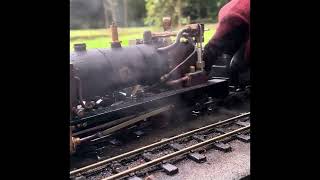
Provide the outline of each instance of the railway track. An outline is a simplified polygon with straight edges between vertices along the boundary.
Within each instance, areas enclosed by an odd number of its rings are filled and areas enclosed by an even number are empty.
[[[178,172],[178,168],[174,165],[176,162],[186,158],[190,159],[198,163],[206,162],[205,152],[208,149],[214,148],[226,152],[230,151],[231,147],[227,143],[237,138],[238,139],[245,142],[250,142],[250,112],[249,112],[212,124],[172,137],[160,141],[131,151],[78,169],[70,171],[70,175],[71,179],[101,179],[105,180],[118,179],[139,179],[157,170],[163,170],[168,174],[174,174]]]

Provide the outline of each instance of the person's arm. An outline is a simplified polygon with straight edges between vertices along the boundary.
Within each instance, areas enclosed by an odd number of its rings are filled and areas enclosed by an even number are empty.
[[[241,45],[247,42],[249,33],[249,26],[248,19],[244,18],[240,13],[242,9],[236,9],[237,11],[230,10],[223,16],[219,22],[216,32],[214,35],[206,45],[204,49],[204,53],[205,69],[208,73],[210,71],[212,66],[215,62],[218,57],[223,53],[229,54],[229,55],[233,56],[238,49],[239,49]]]

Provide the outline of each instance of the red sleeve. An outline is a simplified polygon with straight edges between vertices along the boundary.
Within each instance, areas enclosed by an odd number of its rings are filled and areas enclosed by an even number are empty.
[[[231,0],[231,1],[224,6],[223,6],[219,12],[218,18],[220,22],[223,18],[224,18],[228,16],[236,16],[244,21],[249,24],[250,22],[250,0]]]
[[[250,19],[250,0],[232,0],[223,7],[219,12],[219,20],[216,32],[209,42],[210,45],[222,53],[227,53],[233,55],[242,44],[246,43],[250,45],[249,39]]]

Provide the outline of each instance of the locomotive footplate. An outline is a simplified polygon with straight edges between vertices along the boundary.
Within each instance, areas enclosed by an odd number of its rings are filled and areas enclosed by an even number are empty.
[[[200,99],[204,97],[218,98],[222,98],[226,97],[229,93],[228,81],[221,79],[210,79],[207,83],[196,85],[195,86],[166,91],[150,96],[145,97],[141,97],[138,99],[131,99],[127,100],[115,105],[99,109],[96,109],[88,115],[81,118],[75,118],[70,121],[71,126],[77,127],[77,131],[96,126],[102,123],[111,122],[118,119],[131,116],[136,114],[139,112],[149,111],[148,110],[162,107],[168,104],[172,104],[176,106],[184,105],[192,105]],[[85,124],[85,127],[80,125]]]

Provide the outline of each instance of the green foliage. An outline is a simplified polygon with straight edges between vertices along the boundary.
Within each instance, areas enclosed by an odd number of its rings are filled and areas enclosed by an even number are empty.
[[[160,26],[162,21],[162,17],[171,16],[173,25],[177,25],[178,21],[182,22],[187,23],[186,19],[193,21],[215,22],[217,20],[217,16],[220,8],[230,0],[181,0],[181,6],[178,5],[178,0],[146,0],[146,4],[147,16],[145,19],[145,25],[155,25]],[[179,8],[181,8],[181,17],[179,17]],[[203,20],[207,19],[207,21]]]
[[[230,0],[127,0],[128,6],[127,16],[128,26],[132,26],[155,25],[160,26],[162,23],[162,18],[169,15],[172,19],[173,26],[179,22],[183,24],[194,22],[212,23],[216,21],[219,9]],[[103,2],[104,0],[74,0],[70,2],[70,29],[88,29],[105,28],[106,18],[109,19],[109,24],[112,18],[110,14],[106,16],[104,9]],[[123,18],[123,7],[124,5],[122,0],[113,0],[117,1],[116,6],[119,11],[117,16],[119,19]],[[117,25],[121,26],[121,23]],[[109,14],[110,10],[108,10]]]
[[[144,25],[144,19],[146,15],[145,0],[128,0],[128,20],[129,26],[140,26]]]
[[[88,49],[97,48],[108,48],[110,47],[111,37],[111,33],[110,31],[106,31],[106,29],[89,29],[85,30],[71,30],[70,33],[70,51],[73,51],[73,45],[75,44],[82,43],[86,43]],[[154,26],[152,27],[139,27],[123,28],[119,28],[119,40],[122,41],[122,46],[128,46],[129,42],[129,40],[142,39],[143,33],[146,29],[153,31],[162,31],[162,29],[158,27]],[[205,27],[209,29],[209,31],[205,31],[204,35],[205,41],[205,45],[213,35],[215,31],[216,25],[214,24],[205,24]]]
[[[162,21],[162,18],[168,16],[172,18],[172,20],[173,24],[177,24],[178,18],[178,14],[176,6],[178,1],[176,0],[146,0],[147,17],[145,19],[145,24],[148,25],[161,25]]]
[[[102,29],[88,29],[84,30],[71,30],[70,33],[70,51],[73,51],[73,45],[75,44],[82,43],[86,43],[88,49],[95,48],[109,48],[111,44],[110,45],[111,39],[111,32],[110,30]],[[128,46],[129,42],[129,40],[142,39],[143,37],[143,32],[147,29],[153,31],[160,31],[162,30],[157,27],[133,27],[129,28],[118,28],[119,38],[121,42],[122,46]]]

